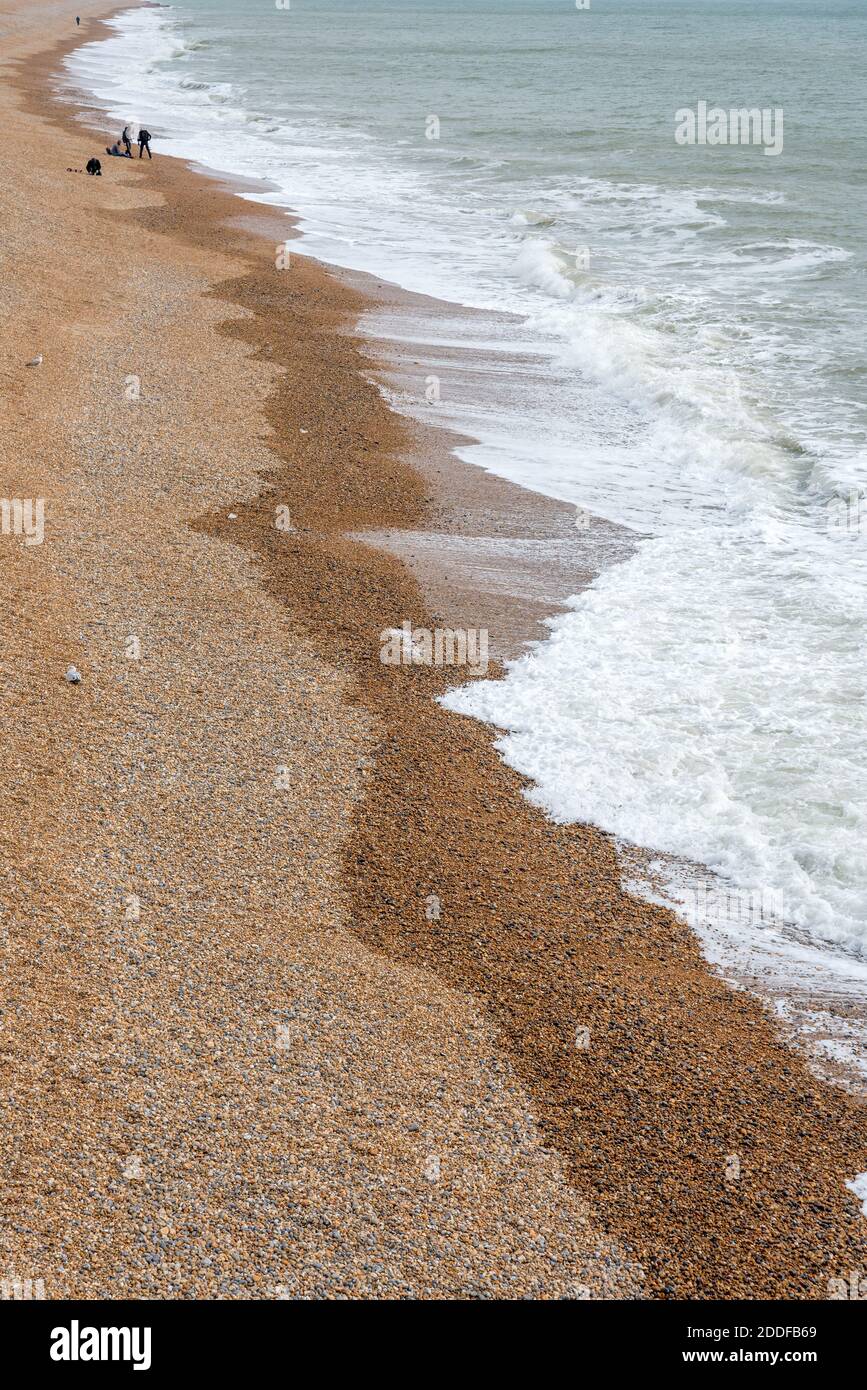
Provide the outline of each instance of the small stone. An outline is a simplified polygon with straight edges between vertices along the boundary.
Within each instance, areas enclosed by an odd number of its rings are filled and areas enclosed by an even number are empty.
[[[71,684],[77,684],[81,682],[82,678],[81,674],[75,666],[71,665],[68,669],[65,675],[65,680]]]

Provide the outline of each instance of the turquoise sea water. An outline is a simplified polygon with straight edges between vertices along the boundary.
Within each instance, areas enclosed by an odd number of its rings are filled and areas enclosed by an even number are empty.
[[[471,386],[437,406],[441,418],[479,439],[466,458],[636,529],[643,537],[633,557],[605,573],[504,681],[478,683],[450,701],[503,727],[502,754],[535,780],[537,798],[554,817],[592,820],[623,838],[712,866],[742,893],[766,893],[788,920],[859,969],[867,959],[867,388],[865,282],[867,6],[860,0],[593,0],[586,11],[565,0],[293,1],[289,10],[255,0],[185,0],[167,8],[129,11],[114,22],[112,38],[78,50],[69,70],[121,123],[144,121],[156,137],[154,148],[269,182],[264,199],[297,209],[310,252],[463,305],[508,310],[520,320],[502,325],[503,364],[517,343],[537,361],[532,389],[504,367],[499,386],[474,400]],[[699,104],[783,111],[783,151],[769,156],[760,145],[678,145],[675,113]]]

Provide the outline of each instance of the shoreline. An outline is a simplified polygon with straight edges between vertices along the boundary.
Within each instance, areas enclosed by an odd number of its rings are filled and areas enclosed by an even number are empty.
[[[343,881],[353,903],[353,933],[390,965],[483,1005],[505,1057],[531,1101],[547,1149],[561,1155],[576,1192],[589,1197],[609,1239],[646,1270],[645,1297],[826,1297],[828,1280],[863,1260],[865,1239],[857,1202],[842,1184],[867,1166],[867,1126],[862,1108],[813,1079],[779,1040],[759,1007],[711,975],[690,932],[671,914],[624,893],[610,838],[589,827],[554,827],[521,798],[523,780],[498,761],[491,730],[443,711],[433,699],[451,683],[441,671],[382,667],[377,633],[405,618],[435,626],[414,580],[397,560],[350,537],[391,528],[423,533],[431,524],[429,486],[406,462],[407,431],[358,372],[369,366],[366,347],[345,330],[361,304],[337,278],[302,258],[290,294],[245,233],[246,272],[215,284],[211,294],[244,310],[220,335],[253,350],[252,360],[281,367],[265,404],[269,450],[279,457],[263,493],[211,514],[203,531],[255,555],[267,592],[324,663],[347,674],[350,704],[374,733],[373,767],[365,768],[352,839],[343,852]],[[175,201],[130,215],[135,224],[193,247],[198,256],[237,254],[241,236],[224,230],[236,200],[182,168],[160,178]],[[275,535],[273,508],[288,505],[296,533]],[[340,467],[337,475],[310,469],[310,443]],[[433,923],[424,913],[431,893],[442,901],[441,917]],[[725,1179],[732,1154],[743,1163],[737,1184]],[[589,1029],[590,1048],[575,1049],[576,1029]],[[307,353],[298,361],[299,334]]]
[[[299,388],[302,412],[284,441],[311,482],[311,543],[334,522],[335,501],[321,485],[316,420],[334,425],[329,447],[358,491],[357,523],[400,517],[424,490],[401,460],[403,429],[359,373],[360,360],[346,330],[362,301],[309,262],[294,267],[291,288],[273,271],[273,248],[231,223],[248,220],[249,207],[172,160],[121,168],[97,182],[63,172],[85,162],[92,140],[67,105],[45,126],[45,87],[69,38],[45,53],[53,28],[30,6],[18,26],[40,55],[22,68],[7,110],[11,125],[6,249],[29,304],[1,351],[11,429],[22,455],[7,462],[9,494],[49,492],[46,546],[7,551],[10,610],[28,620],[4,653],[18,700],[3,711],[7,753],[0,793],[17,816],[3,825],[8,863],[20,869],[5,961],[11,1025],[3,1035],[0,1143],[8,1175],[0,1255],[10,1277],[44,1279],[47,1298],[632,1298],[639,1286],[624,1260],[599,1231],[542,1138],[526,1093],[476,1002],[415,966],[394,966],[359,940],[339,873],[379,729],[348,699],[346,675],[314,652],[243,548],[263,479],[279,462],[263,409],[279,372]],[[237,319],[272,308],[273,339],[248,348]],[[62,678],[71,648],[84,675],[73,702]],[[46,237],[68,248],[50,279],[43,275]],[[34,336],[48,349],[37,377],[22,368]],[[211,540],[195,519],[216,515],[230,542]],[[383,449],[374,487],[366,485],[367,456]],[[141,634],[141,661],[128,662],[129,630]],[[21,89],[38,118],[18,113]],[[62,169],[43,156],[62,148]]]
[[[481,440],[460,434],[436,418],[441,405],[419,410],[430,370],[446,397],[464,394],[466,380],[523,369],[524,359],[492,350],[488,342],[501,338],[503,322],[515,316],[434,299],[380,280],[375,275],[319,262],[334,279],[360,295],[366,307],[354,330],[365,343],[366,375],[383,389],[387,402],[409,422],[407,461],[428,483],[430,516],[423,531],[403,527],[355,532],[353,537],[397,555],[418,581],[434,621],[488,634],[491,656],[499,663],[521,655],[531,641],[543,642],[551,636],[544,624],[568,612],[568,597],[583,590],[603,569],[627,559],[641,540],[640,533],[582,511],[582,530],[576,535],[573,506],[488,471],[467,457]],[[673,908],[696,933],[708,963],[735,988],[748,988],[770,1012],[787,1041],[804,1055],[818,1076],[867,1098],[867,1008],[856,965],[847,973],[847,957],[782,920],[755,922],[751,897],[734,889],[737,912],[722,920],[690,910],[690,900],[728,904],[734,890],[705,866],[642,844],[621,840],[614,834],[622,880],[640,896]],[[255,202],[256,194],[277,186],[222,173],[191,160],[188,167],[213,179],[228,193],[240,191],[250,214],[232,219],[233,225],[280,241],[298,220],[292,210]],[[659,869],[665,863],[670,879],[658,892]],[[104,113],[93,107],[92,120],[99,127]],[[464,339],[481,339],[482,347],[469,347]]]

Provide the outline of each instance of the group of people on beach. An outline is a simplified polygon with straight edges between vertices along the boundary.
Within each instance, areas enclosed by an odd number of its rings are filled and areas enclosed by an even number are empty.
[[[124,129],[119,141],[112,146],[106,148],[106,153],[110,155],[132,158],[132,141],[128,124]],[[143,157],[144,152],[147,151],[149,159],[153,156],[150,148],[151,134],[144,128],[140,128],[137,140],[139,148],[139,159]]]
[[[110,147],[106,147],[106,155],[113,156],[132,158],[132,138],[130,134],[130,126],[126,125],[119,140]],[[152,159],[150,144],[152,138],[148,130],[142,126],[139,131],[137,139],[139,150],[139,159],[143,158],[144,152],[147,151],[148,159]],[[86,169],[87,174],[93,176],[101,176],[102,171],[100,159],[93,157],[87,162]],[[75,17],[76,26],[80,26],[80,16]],[[82,172],[79,170],[68,170],[68,172]]]
[[[129,126],[125,126],[120,140],[115,142],[111,147],[106,147],[106,155],[132,158],[132,140]],[[144,128],[140,128],[138,136],[139,156],[141,160],[146,149],[150,160],[153,156],[150,148],[151,134]],[[91,157],[86,166],[86,173],[92,176],[101,176],[102,172],[101,163],[97,157]]]

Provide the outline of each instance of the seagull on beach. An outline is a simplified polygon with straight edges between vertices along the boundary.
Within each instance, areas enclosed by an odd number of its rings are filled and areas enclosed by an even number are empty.
[[[39,354],[25,364],[29,367],[37,367],[42,365],[43,361],[43,354]]]

